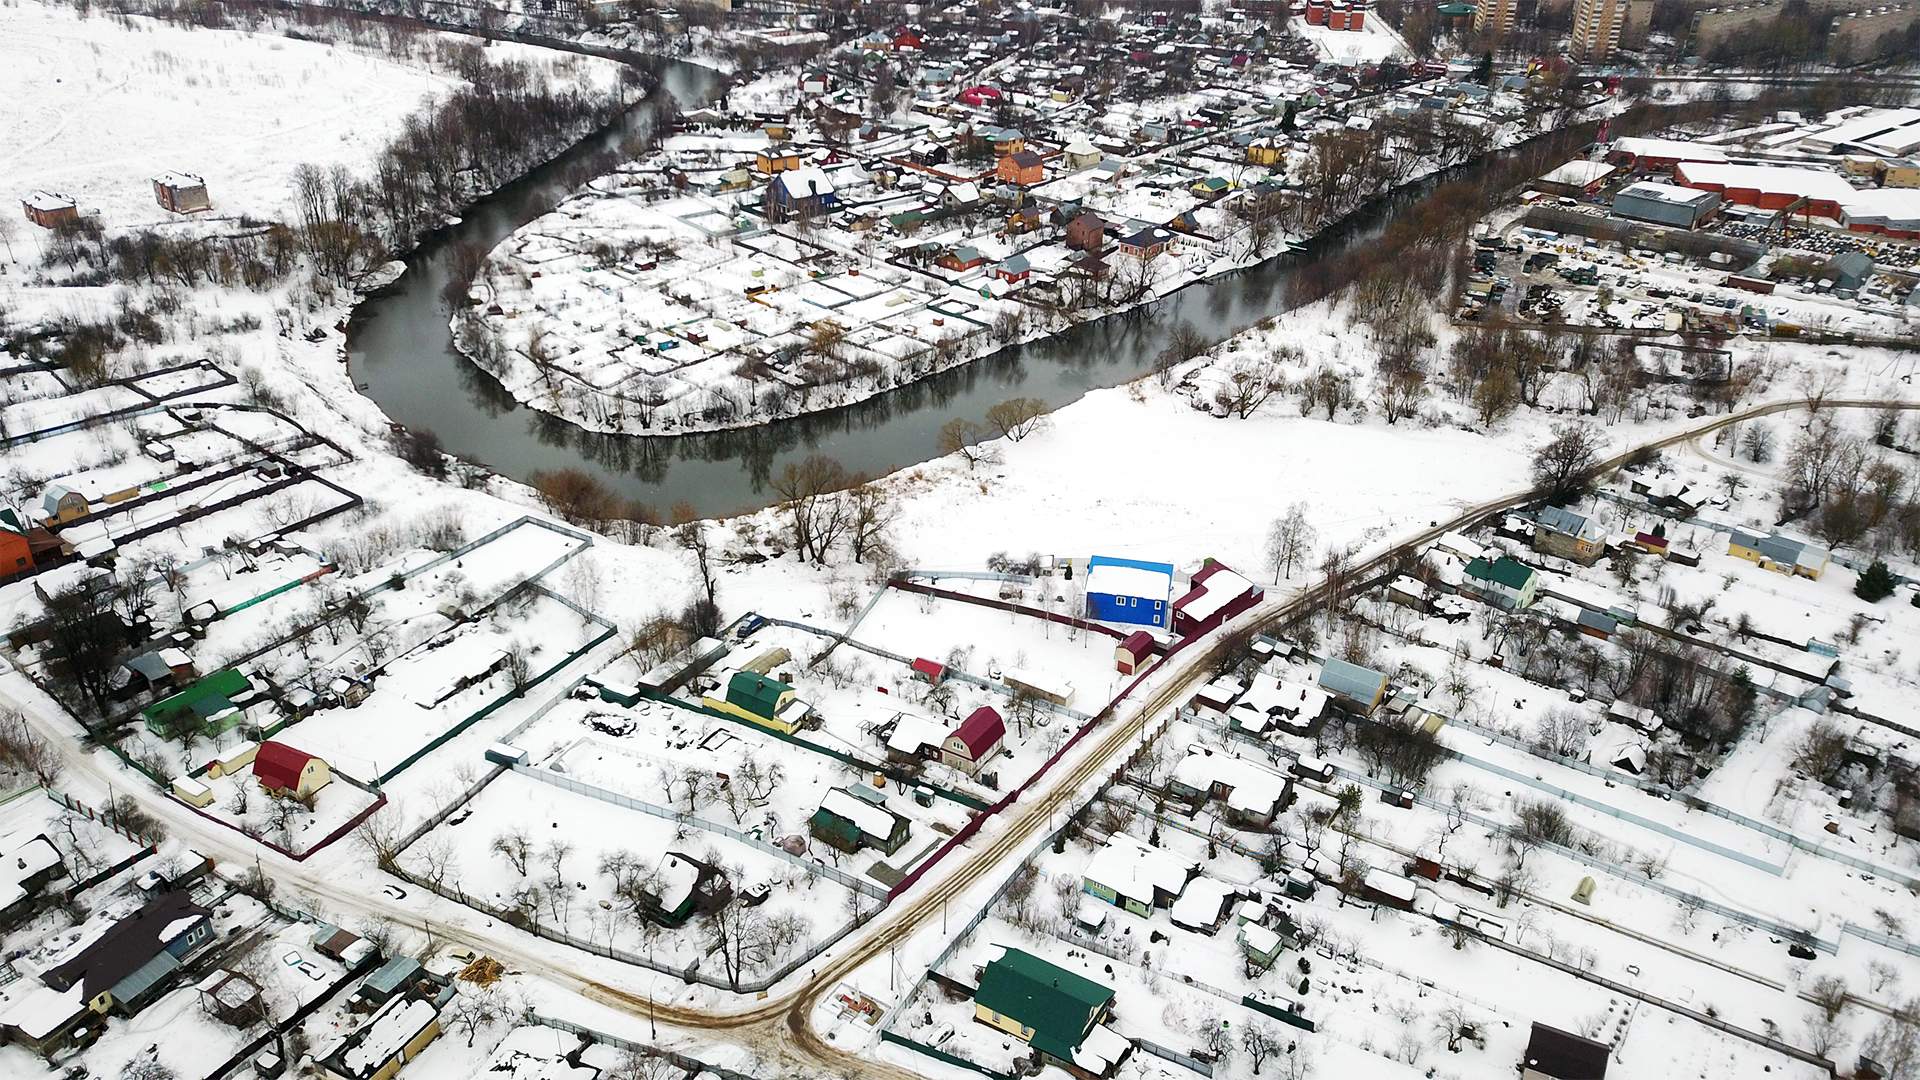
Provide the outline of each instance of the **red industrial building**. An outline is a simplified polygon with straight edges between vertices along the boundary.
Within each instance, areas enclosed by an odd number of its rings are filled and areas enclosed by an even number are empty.
[[[1721,194],[1728,203],[1775,211],[1791,209],[1795,215],[1839,219],[1842,207],[1858,195],[1858,191],[1837,174],[1819,170],[1703,162],[1681,162],[1674,167],[1674,180],[1680,185]]]

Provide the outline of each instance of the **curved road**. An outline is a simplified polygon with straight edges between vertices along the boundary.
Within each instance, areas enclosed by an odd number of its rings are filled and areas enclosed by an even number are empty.
[[[1035,797],[1015,804],[998,824],[981,832],[983,844],[956,852],[958,860],[870,922],[853,943],[786,992],[734,1012],[651,1003],[646,994],[582,975],[556,947],[503,927],[452,926],[426,918],[381,895],[369,896],[322,868],[273,857],[231,832],[211,827],[160,792],[136,786],[130,793],[150,812],[209,855],[232,863],[271,862],[274,880],[333,906],[330,918],[343,913],[384,918],[459,941],[613,1007],[687,1029],[726,1032],[731,1040],[790,1059],[797,1065],[842,1076],[869,1076],[903,1080],[916,1074],[839,1049],[818,1035],[809,1023],[814,1007],[839,981],[915,933],[926,921],[1038,840],[1056,813],[1078,810],[1082,790],[1121,761],[1150,718],[1170,709],[1251,633],[1282,628],[1311,611],[1325,597],[1326,585],[1319,584],[1267,601],[1239,617],[1204,648],[1183,655],[1155,673],[1147,694],[1117,710],[1111,705],[1095,718],[1104,726],[1060,777]],[[1769,403],[1719,417],[1615,454],[1594,467],[1596,476],[1619,467],[1637,455],[1689,442],[1728,425],[1801,408],[1920,410],[1920,401],[1880,399],[1793,400]],[[127,791],[125,773],[106,755],[95,754],[74,739],[75,724],[37,698],[26,703],[0,695],[0,704],[18,708],[62,753],[67,768],[114,790]],[[1401,538],[1354,566],[1357,579],[1383,569],[1414,547],[1534,500],[1535,490],[1512,492],[1468,507],[1451,518]]]

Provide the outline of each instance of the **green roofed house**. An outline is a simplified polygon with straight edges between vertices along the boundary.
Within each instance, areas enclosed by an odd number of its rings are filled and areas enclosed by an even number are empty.
[[[710,709],[735,716],[754,724],[787,734],[800,727],[810,711],[807,705],[796,698],[792,687],[768,675],[741,669],[725,679],[725,698],[717,698],[710,695],[703,698],[702,704]]]
[[[1056,1064],[1077,1076],[1107,1076],[1132,1048],[1132,1042],[1103,1023],[1111,1016],[1114,990],[1024,951],[1009,947],[984,967],[975,996],[975,1019],[1027,1042],[1046,1061]]]
[[[1533,569],[1507,556],[1502,556],[1491,562],[1483,558],[1473,558],[1465,568],[1465,586],[1470,592],[1484,600],[1510,610],[1519,610],[1530,606],[1535,598],[1538,576]]]
[[[244,717],[244,711],[235,701],[254,688],[246,674],[236,668],[228,668],[209,675],[179,691],[150,705],[141,712],[149,732],[163,738],[184,729],[195,729],[208,736],[224,733],[237,725]]]

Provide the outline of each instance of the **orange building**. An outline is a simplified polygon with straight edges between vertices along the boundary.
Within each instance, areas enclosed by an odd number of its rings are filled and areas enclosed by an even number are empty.
[[[1023,186],[1036,185],[1044,181],[1044,160],[1039,153],[1030,150],[1022,150],[1000,158],[996,166],[995,175],[1000,180]]]

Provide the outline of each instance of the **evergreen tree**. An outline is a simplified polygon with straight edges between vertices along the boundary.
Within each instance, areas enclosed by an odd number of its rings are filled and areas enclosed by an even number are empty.
[[[1875,560],[1868,569],[1859,575],[1854,590],[1856,596],[1871,603],[1876,603],[1890,595],[1897,585],[1893,575],[1884,560]]]

